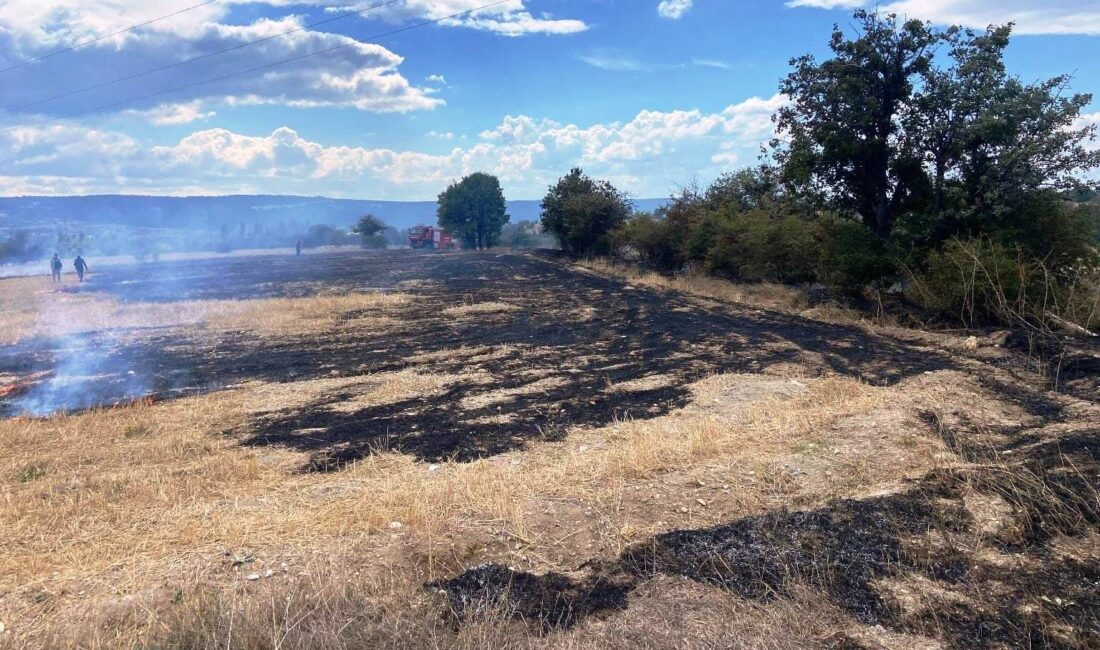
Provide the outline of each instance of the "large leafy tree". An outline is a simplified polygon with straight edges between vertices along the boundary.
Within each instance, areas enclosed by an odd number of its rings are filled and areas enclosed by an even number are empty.
[[[917,189],[915,182],[920,165],[901,128],[900,119],[911,99],[914,78],[931,68],[934,46],[942,37],[926,24],[915,20],[899,23],[895,17],[860,10],[855,15],[861,34],[851,40],[836,26],[829,44],[834,57],[820,63],[810,54],[792,60],[793,71],[781,82],[781,90],[792,102],[778,112],[776,121],[780,136],[788,140],[776,155],[784,170],[784,178],[799,189],[841,211],[856,215],[882,238],[889,235],[896,216]]]
[[[452,184],[439,195],[437,213],[440,226],[454,233],[469,248],[483,249],[496,245],[503,227],[509,220],[501,185],[495,176],[478,172],[465,177],[460,181]]]
[[[1075,127],[1079,114],[1091,102],[1091,95],[1066,93],[1070,79],[1064,75],[1026,85],[1008,73],[1003,58],[1012,31],[1011,26],[991,27],[984,34],[953,28],[944,37],[950,44],[951,66],[926,70],[904,123],[929,175],[933,196],[925,211],[932,215],[933,224],[928,234],[935,239],[954,234],[973,235],[996,230],[1019,230],[1021,219],[1031,220],[1026,211],[1044,192],[1074,189],[1079,186],[1079,171],[1100,165],[1100,152],[1090,152],[1085,145],[1094,136],[1094,127]]]
[[[591,178],[578,168],[574,168],[549,189],[541,204],[542,212],[541,221],[543,228],[557,238],[566,252],[575,255],[607,254],[612,248],[610,232],[625,223],[634,208],[627,196],[608,182]]]
[[[1067,94],[1067,76],[1028,84],[1008,74],[1003,60],[1012,26],[992,27],[981,34],[955,27],[940,32],[919,21],[900,22],[893,16],[857,10],[858,34],[851,39],[835,27],[830,44],[833,57],[820,63],[808,55],[792,60],[793,70],[780,85],[792,102],[777,113],[776,157],[782,169],[782,181],[819,205],[858,219],[883,239],[891,236],[900,217],[907,217],[907,235],[933,245],[949,236],[1006,233],[1021,237],[1041,192],[1073,188],[1081,171],[1100,165],[1100,154],[1084,146],[1094,136],[1094,128],[1073,126],[1092,96]]]

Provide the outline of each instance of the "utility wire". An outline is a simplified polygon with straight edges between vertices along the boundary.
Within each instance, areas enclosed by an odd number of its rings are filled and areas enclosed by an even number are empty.
[[[136,79],[167,70],[210,58],[283,37],[318,26],[353,16],[361,15],[373,10],[396,4],[407,0],[388,0],[360,10],[352,11],[305,25],[280,33],[243,43],[176,62],[118,78],[112,80],[83,87],[65,93],[26,103],[6,108],[0,110],[0,114],[15,112],[27,108],[47,103],[89,91]]]
[[[30,124],[10,126],[0,130],[0,132],[7,132],[19,128],[30,128],[119,107],[176,92],[236,77],[273,68],[325,54],[360,44],[360,40],[328,48],[228,74],[202,80],[128,99],[99,106],[89,109],[58,116]],[[367,37],[365,40],[377,40],[419,28],[458,18],[499,5],[511,2],[514,0],[498,0],[491,3],[460,12]]]
[[[117,31],[53,51],[36,57],[23,60],[6,68],[0,69],[1,74],[54,56],[73,51],[98,42],[153,24],[214,3],[218,0],[209,0],[169,14],[148,20],[144,22],[121,29]]]

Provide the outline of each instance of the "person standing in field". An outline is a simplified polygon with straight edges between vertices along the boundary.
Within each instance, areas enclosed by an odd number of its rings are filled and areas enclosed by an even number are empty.
[[[301,256],[302,252],[302,247],[301,240],[298,240],[296,244],[296,256]]]
[[[55,253],[53,257],[50,261],[50,265],[52,277],[52,281],[55,283],[61,283],[61,274],[63,266],[62,262],[60,259],[59,254]]]
[[[82,256],[78,254],[74,261],[74,267],[77,273],[79,282],[83,282],[85,274],[88,268],[88,265]]]

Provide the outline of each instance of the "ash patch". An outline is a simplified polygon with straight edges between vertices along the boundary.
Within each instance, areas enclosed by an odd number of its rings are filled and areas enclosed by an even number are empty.
[[[967,571],[963,557],[950,555],[917,557],[903,547],[902,538],[938,526],[959,531],[969,519],[960,506],[934,503],[934,495],[923,489],[910,493],[861,501],[844,499],[819,510],[788,513],[770,513],[703,530],[673,531],[626,550],[620,560],[624,570],[643,578],[660,573],[683,576],[735,592],[742,597],[766,601],[789,594],[794,583],[810,584],[821,589],[832,600],[864,622],[876,622],[889,613],[889,607],[870,585],[873,580],[891,574],[899,567],[917,567],[941,579],[956,579]]]
[[[1036,432],[1020,432],[986,454],[1007,454],[1010,463],[985,454],[983,464],[931,472],[905,492],[860,500],[840,499],[816,510],[766,513],[703,529],[672,531],[626,549],[614,563],[590,563],[591,574],[581,581],[551,574],[541,577],[482,566],[445,584],[451,610],[461,612],[460,623],[489,610],[468,604],[497,602],[516,575],[524,575],[524,594],[531,594],[516,611],[527,607],[543,626],[568,627],[584,616],[565,616],[545,603],[568,602],[593,585],[614,585],[627,598],[632,590],[656,574],[680,576],[726,590],[743,598],[766,602],[791,595],[796,585],[813,589],[861,622],[932,637],[953,648],[1100,648],[1100,556],[1094,548],[1076,556],[1056,549],[1055,540],[1100,540],[1097,497],[1100,493],[1099,436],[1091,429],[1040,441]],[[988,538],[967,508],[965,498],[974,492],[1009,504],[1003,532]],[[894,584],[928,585],[918,598],[902,598],[892,590]],[[582,598],[573,610],[589,615],[615,608]],[[968,432],[958,431],[955,439],[971,445]],[[978,551],[993,548],[999,560]]]
[[[606,576],[595,576],[579,581],[557,573],[549,573],[541,576],[514,570],[495,564],[486,564],[469,570],[452,579],[428,585],[445,593],[449,608],[447,614],[458,624],[479,618],[483,619],[497,616],[521,620],[544,631],[569,628],[590,615],[626,609],[628,592],[634,587],[633,583],[617,582]]]

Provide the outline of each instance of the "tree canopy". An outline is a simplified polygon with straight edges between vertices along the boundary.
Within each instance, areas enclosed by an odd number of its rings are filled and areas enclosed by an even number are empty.
[[[1100,165],[1100,154],[1085,147],[1095,128],[1073,126],[1092,96],[1085,94],[1067,95],[1068,76],[1026,84],[1007,73],[1003,58],[1012,26],[992,27],[980,33],[956,27],[941,31],[917,20],[899,22],[895,16],[857,10],[858,34],[851,38],[835,27],[830,42],[832,57],[820,63],[810,54],[792,60],[793,69],[779,87],[792,101],[778,112],[775,150],[785,183],[820,206],[860,220],[881,238],[889,238],[902,215],[919,217],[921,235],[939,241],[947,233],[971,234],[1021,218],[1019,208],[1038,192],[1074,187],[1082,170]]]
[[[460,181],[452,184],[439,195],[437,215],[440,226],[454,234],[466,247],[479,249],[488,248],[496,244],[504,225],[509,221],[502,189],[498,179],[494,176],[478,172],[465,177]]]
[[[368,213],[359,219],[355,226],[351,230],[363,239],[364,246],[371,248],[385,248],[387,244],[385,233],[388,227],[380,218]]]
[[[597,180],[585,175],[581,169],[575,168],[549,189],[541,204],[542,211],[541,222],[544,229],[558,238],[564,251],[574,255],[605,254],[611,250],[612,244],[610,233],[626,221],[633,209],[628,197],[605,180]]]

